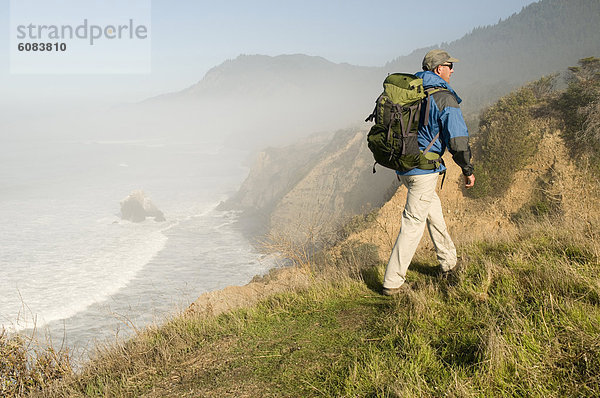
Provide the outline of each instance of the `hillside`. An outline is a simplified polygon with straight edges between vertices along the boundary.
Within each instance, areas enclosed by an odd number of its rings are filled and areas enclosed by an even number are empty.
[[[461,60],[455,68],[452,84],[465,100],[462,107],[467,114],[476,113],[507,93],[529,81],[566,69],[574,60],[593,55],[599,55],[600,31],[598,27],[600,16],[600,2],[593,0],[543,0],[525,7],[522,11],[492,26],[478,27],[460,39],[447,43],[441,43],[441,47]],[[416,50],[408,56],[397,57],[383,68],[388,71],[401,70],[409,70],[420,63],[427,49]]]
[[[331,131],[346,126],[355,124],[369,112],[381,86],[381,76],[378,68],[362,67],[330,62],[321,57],[294,54],[274,56],[254,55],[241,55],[232,60],[228,60],[208,71],[198,83],[179,92],[163,95],[146,101],[139,105],[140,109],[151,109],[155,117],[168,117],[173,113],[192,121],[198,135],[203,135],[205,129],[217,129],[227,141],[237,147],[258,150],[270,145],[288,145],[314,132]]]
[[[481,115],[481,133],[474,145],[476,185],[470,192],[461,187],[461,171],[448,157],[446,163],[448,168],[446,184],[440,194],[449,229],[457,231],[456,240],[460,243],[469,243],[482,238],[516,233],[521,223],[548,219],[572,227],[581,223],[595,230],[600,221],[598,180],[597,171],[600,166],[600,158],[597,153],[600,121],[598,106],[600,99],[600,59],[591,57],[580,60],[579,66],[570,68],[569,87],[564,91],[553,91],[553,78],[543,78],[505,96]],[[387,256],[399,228],[397,217],[404,204],[405,188],[401,186],[395,196],[379,210],[376,228],[360,232],[357,239],[374,244],[381,250],[382,259]]]
[[[491,181],[506,180],[509,184],[464,195],[458,168],[450,166],[446,184],[440,192],[448,224],[465,264],[456,278],[446,279],[437,274],[435,255],[426,241],[419,250],[407,274],[412,288],[397,297],[385,297],[380,294],[384,264],[399,226],[397,221],[405,198],[401,189],[378,211],[354,220],[332,248],[306,256],[296,254],[297,268],[286,268],[245,287],[228,289],[201,297],[186,313],[161,326],[146,329],[128,342],[103,349],[79,372],[43,389],[40,396],[265,396],[272,397],[295,396],[453,396],[460,397],[505,396],[559,397],[566,396],[597,397],[600,393],[600,340],[600,223],[600,181],[596,173],[600,157],[583,144],[599,132],[600,59],[590,58],[579,61],[566,91],[547,90],[549,81],[544,79],[520,89],[501,99],[482,116],[480,164],[491,173]],[[515,123],[537,142],[523,158],[516,143],[524,137],[507,135],[505,128]],[[502,160],[522,159],[513,169],[494,167],[496,144],[504,148]]]

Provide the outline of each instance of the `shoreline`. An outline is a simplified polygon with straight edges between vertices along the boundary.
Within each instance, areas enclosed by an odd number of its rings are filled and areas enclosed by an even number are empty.
[[[254,290],[260,290],[256,281],[263,278],[278,279],[268,276],[272,273],[280,274],[277,270],[283,268],[280,262],[268,257],[258,244],[258,235],[253,234],[260,226],[256,221],[231,210],[218,210],[214,204],[212,208],[204,217],[190,219],[171,230],[166,246],[149,261],[135,278],[124,287],[104,301],[94,303],[85,309],[67,318],[51,321],[43,325],[19,330],[5,329],[12,335],[20,335],[27,339],[35,339],[39,346],[68,347],[79,363],[85,363],[98,345],[117,340],[129,340],[137,331],[166,321],[185,312],[205,295],[219,296],[223,290],[236,291],[252,284]],[[218,235],[232,248],[241,250],[241,257],[235,257],[229,260],[220,253],[215,243],[209,251],[214,261],[204,262],[188,252],[201,237],[197,234]],[[159,286],[165,290],[160,291],[158,283],[171,282],[172,287]],[[224,284],[230,274],[235,279]],[[241,239],[245,241],[241,246],[235,241]],[[226,228],[220,228],[224,221],[228,224]]]

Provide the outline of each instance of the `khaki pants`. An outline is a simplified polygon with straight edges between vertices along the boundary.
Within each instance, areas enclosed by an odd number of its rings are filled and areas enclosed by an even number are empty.
[[[400,176],[400,180],[408,189],[406,205],[402,215],[401,227],[398,237],[391,254],[385,273],[383,287],[390,289],[400,287],[405,281],[407,270],[424,232],[425,224],[427,226],[437,254],[437,258],[443,271],[453,269],[457,261],[456,249],[447,229],[444,219],[440,200],[436,192],[436,188],[439,175],[435,173],[422,175]]]

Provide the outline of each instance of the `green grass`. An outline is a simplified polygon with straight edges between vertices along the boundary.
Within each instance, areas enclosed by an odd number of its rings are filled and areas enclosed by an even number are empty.
[[[466,265],[456,281],[446,281],[435,275],[435,260],[432,254],[423,253],[413,262],[408,277],[414,286],[410,292],[391,298],[379,295],[383,264],[377,264],[362,272],[367,278],[341,276],[321,281],[308,291],[279,295],[250,308],[212,318],[176,318],[162,327],[146,331],[122,347],[107,350],[74,379],[47,393],[51,396],[250,396],[283,397],[312,396],[335,397],[457,396],[464,397],[511,396],[600,396],[600,292],[599,263],[593,242],[587,243],[583,237],[546,226],[524,232],[512,241],[482,242],[466,247],[462,253]]]

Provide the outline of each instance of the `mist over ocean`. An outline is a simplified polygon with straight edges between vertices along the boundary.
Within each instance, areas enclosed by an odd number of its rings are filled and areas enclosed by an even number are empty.
[[[0,325],[10,330],[27,330],[35,325],[42,336],[48,330],[54,345],[60,345],[65,335],[68,347],[87,348],[93,341],[131,334],[133,325],[139,327],[186,307],[203,292],[246,283],[256,274],[263,274],[275,264],[257,252],[236,227],[236,213],[215,210],[217,204],[238,188],[247,172],[241,165],[245,153],[209,143],[142,141],[14,141],[4,142],[0,150],[0,271]],[[165,215],[168,221],[159,223],[150,218],[139,224],[121,220],[119,202],[135,189],[142,189]]]

